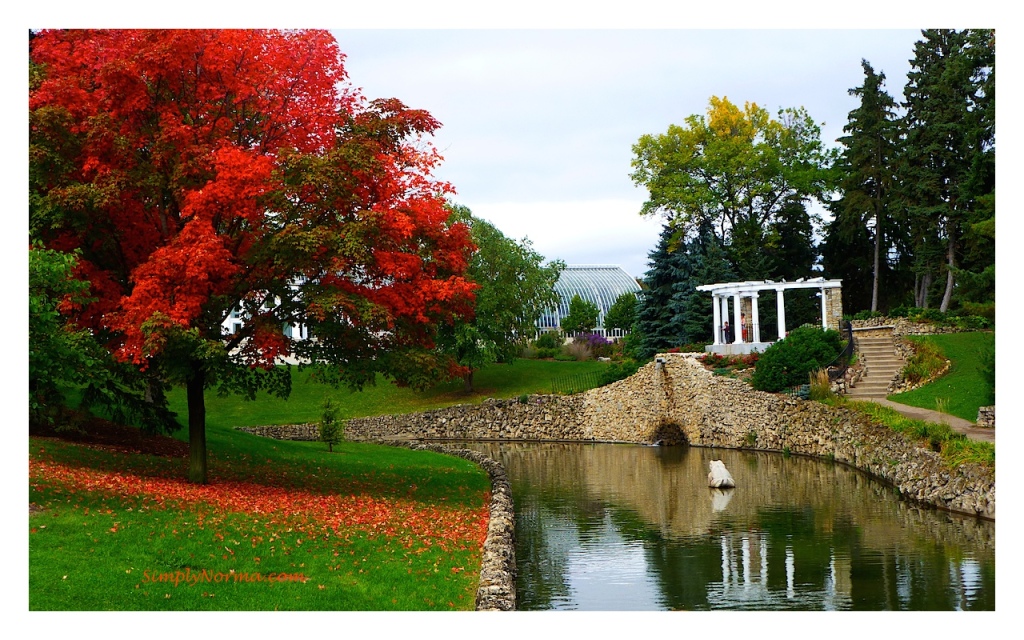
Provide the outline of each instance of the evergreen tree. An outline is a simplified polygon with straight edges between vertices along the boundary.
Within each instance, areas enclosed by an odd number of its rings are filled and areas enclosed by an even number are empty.
[[[692,267],[691,275],[685,295],[685,305],[680,319],[685,337],[684,343],[702,342],[711,339],[713,335],[713,312],[712,301],[707,293],[697,291],[696,287],[702,285],[737,280],[735,273],[727,258],[726,251],[709,227],[704,227],[702,235],[690,244]]]
[[[642,293],[637,315],[637,330],[641,337],[641,352],[644,357],[683,344],[708,340],[712,335],[713,307],[707,294],[696,291],[698,285],[734,280],[736,277],[725,251],[708,223],[699,226],[699,234],[688,242],[680,242],[669,224],[663,228],[658,245],[649,257],[649,269],[644,279],[648,288]]]
[[[827,232],[829,276],[844,278],[844,290],[852,309],[869,308],[861,298],[862,274],[869,271],[872,275],[870,294],[870,311],[878,311],[880,288],[883,277],[889,271],[887,258],[893,246],[893,237],[896,225],[892,219],[893,162],[897,132],[896,103],[883,89],[885,74],[875,72],[867,60],[861,60],[865,76],[863,85],[848,91],[861,99],[858,107],[849,113],[849,120],[843,131],[848,135],[839,139],[844,147],[840,161],[842,172],[840,187],[842,195],[832,206],[834,221]],[[870,250],[869,259],[862,252]]]
[[[648,270],[644,278],[646,288],[642,291],[637,315],[636,330],[641,336],[640,350],[642,357],[647,357],[681,343],[680,328],[672,320],[681,310],[678,300],[674,300],[675,289],[681,273],[688,273],[689,267],[685,252],[679,251],[678,243],[673,242],[674,233],[671,225],[664,225],[660,235],[658,245],[649,255]]]
[[[970,224],[980,221],[978,196],[984,196],[986,153],[994,144],[994,129],[986,126],[990,113],[986,107],[995,94],[986,95],[985,82],[994,67],[994,45],[990,32],[943,30],[924,30],[922,39],[915,44],[915,53],[904,94],[907,112],[904,121],[905,138],[900,165],[900,180],[906,205],[906,220],[911,231],[915,258],[915,303],[927,307],[930,284],[941,284],[942,295],[940,311],[950,308],[959,262],[964,250],[964,238]]]

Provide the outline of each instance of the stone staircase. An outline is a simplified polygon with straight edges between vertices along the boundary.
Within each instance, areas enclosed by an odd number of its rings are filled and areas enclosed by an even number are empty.
[[[897,373],[906,363],[896,354],[892,335],[883,336],[859,337],[855,338],[856,347],[860,360],[865,364],[865,373],[857,383],[848,390],[847,397],[853,399],[884,398],[887,394],[887,388]]]

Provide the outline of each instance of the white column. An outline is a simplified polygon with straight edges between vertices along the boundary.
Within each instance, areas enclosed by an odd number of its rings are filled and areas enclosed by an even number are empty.
[[[751,297],[752,311],[752,316],[751,320],[753,329],[752,336],[752,342],[758,343],[760,342],[759,323],[758,298],[758,294],[754,293]]]
[[[741,297],[739,293],[735,293],[734,296],[734,308],[733,312],[734,316],[734,323],[733,323],[735,339],[734,340],[734,344],[740,344],[743,340],[741,324]]]
[[[713,345],[721,345],[720,337],[721,335],[721,315],[718,295],[713,294]]]
[[[784,296],[784,289],[778,287],[777,292],[777,312],[778,334],[778,338],[780,339],[784,338],[786,334],[785,321]]]
[[[729,317],[729,300],[727,295],[720,296],[721,310],[721,319],[723,324],[728,321]],[[723,343],[726,343],[725,338],[723,333],[722,339]]]
[[[827,329],[828,328],[827,319],[827,304],[825,292],[824,287],[820,290],[821,300],[822,328]]]

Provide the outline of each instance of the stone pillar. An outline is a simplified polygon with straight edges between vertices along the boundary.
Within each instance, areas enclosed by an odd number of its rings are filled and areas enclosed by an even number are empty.
[[[733,324],[735,337],[734,344],[740,344],[743,340],[741,324],[741,298],[739,293],[734,293],[734,320]]]
[[[721,311],[719,303],[719,296],[714,294],[713,295],[713,345],[720,345],[721,343],[722,328],[721,323]]]
[[[841,288],[830,288],[825,290],[827,301],[826,305],[828,328],[842,331],[842,320],[843,312],[841,292]]]
[[[780,339],[784,338],[786,334],[784,300],[784,289],[781,288],[776,289],[777,295],[777,312],[778,334],[778,338]]]

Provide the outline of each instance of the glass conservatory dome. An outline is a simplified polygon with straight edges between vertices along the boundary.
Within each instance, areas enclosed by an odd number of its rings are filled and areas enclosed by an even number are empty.
[[[560,319],[568,314],[570,302],[575,295],[579,295],[582,299],[596,305],[600,312],[598,320],[598,333],[605,333],[603,325],[605,314],[620,295],[627,292],[638,293],[642,290],[635,279],[617,265],[570,265],[565,267],[554,287],[560,299],[558,307],[543,313],[537,323],[537,328],[542,331],[560,328]]]

